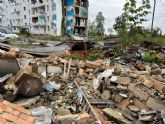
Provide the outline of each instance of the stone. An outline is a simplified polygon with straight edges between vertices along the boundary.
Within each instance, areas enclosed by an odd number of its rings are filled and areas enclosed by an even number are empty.
[[[118,84],[117,89],[123,91],[127,91],[128,90],[127,86],[119,85]]]
[[[122,112],[122,115],[128,119],[132,121],[136,119],[132,116],[132,115],[131,111],[129,109],[125,108]]]
[[[165,87],[164,83],[156,80],[154,82],[153,88],[161,93],[164,93],[165,91]]]
[[[159,68],[155,68],[157,69],[152,69],[151,72],[152,75],[160,75],[161,73],[161,69]]]
[[[40,98],[40,96],[36,96],[34,97],[28,98],[24,98],[16,101],[15,103],[20,105],[26,108],[29,108],[37,102]]]
[[[140,71],[145,71],[146,69],[145,65],[143,65],[143,64],[138,62],[138,63],[135,64],[135,68],[139,70]]]
[[[61,74],[63,72],[61,68],[61,67],[52,66],[48,66],[47,69],[47,73],[49,74],[53,74],[51,73],[56,74]]]
[[[110,80],[110,81],[114,83],[115,82],[116,82],[118,77],[116,76],[112,76]]]
[[[151,67],[148,65],[146,65],[146,71],[149,71],[147,72],[151,73]]]
[[[132,92],[134,96],[141,99],[145,101],[147,101],[149,97],[149,94],[146,92],[145,92],[139,88],[135,86],[136,85],[132,83],[128,85],[128,90]]]
[[[93,75],[91,72],[88,76],[88,79],[91,80],[92,80],[94,76]]]
[[[106,79],[105,77],[105,82],[109,87],[111,83],[111,82],[109,77],[108,77]]]
[[[40,74],[44,72],[46,72],[46,66],[39,66],[38,69],[38,74]]]
[[[151,107],[151,109],[156,111],[157,110],[163,110],[165,108],[165,104],[161,101],[157,99],[155,99],[151,97],[147,100],[146,104],[150,109]]]
[[[104,90],[102,94],[101,93],[101,98],[104,100],[109,100],[111,97],[110,91],[108,90]]]
[[[133,98],[133,104],[138,108],[142,110],[142,109],[146,110],[150,110],[149,109],[146,104],[141,101],[137,98]]]
[[[98,68],[102,65],[100,64],[102,63],[98,62],[86,61],[85,66],[85,67],[92,68]]]
[[[57,107],[57,114],[58,116],[62,116],[71,115],[71,112],[63,107],[59,107],[58,109]]]
[[[3,96],[4,95],[0,94],[0,102],[4,101],[3,100]]]
[[[162,69],[161,73],[162,77],[165,77],[165,69]]]
[[[123,98],[120,94],[116,94],[114,97],[114,101],[118,103],[120,103],[123,99]]]
[[[143,116],[139,116],[139,120],[142,121],[148,122],[153,121],[154,117],[153,115],[147,115]]]
[[[75,115],[71,114],[69,115],[61,116],[57,115],[56,118],[58,120],[60,120],[61,124],[73,124],[75,122],[76,124],[75,120],[77,120],[79,116],[78,114],[73,114]]]
[[[142,84],[149,88],[152,88],[154,84],[154,81],[150,78],[143,75],[138,78],[141,80]]]
[[[121,112],[120,112],[116,110],[114,110],[110,108],[105,108],[104,110],[103,108],[103,113],[104,111],[105,115],[108,115],[106,116],[113,119],[118,123],[123,124],[124,123],[128,123],[128,122],[124,117]]]
[[[15,93],[20,94],[25,97],[31,97],[36,95],[39,94],[42,89],[42,85],[43,85],[40,79],[31,75],[27,74],[25,74],[16,82],[15,83],[17,88],[17,92]]]
[[[80,68],[79,71],[79,75],[82,76],[83,76],[84,72],[84,69]]]
[[[122,65],[121,64],[117,64],[114,69],[114,74],[119,75],[121,72]]]
[[[140,109],[133,105],[129,105],[128,107],[130,111],[131,110],[133,112],[139,112],[140,110]]]
[[[128,76],[135,79],[139,77],[137,76],[139,75],[132,73]]]
[[[130,103],[131,102],[127,99],[123,99],[119,104],[118,102],[118,106],[117,104],[118,108],[122,109],[127,107]]]
[[[116,83],[124,85],[129,85],[127,84],[131,83],[131,79],[128,77],[120,77],[120,76],[116,79],[118,80],[114,83]]]

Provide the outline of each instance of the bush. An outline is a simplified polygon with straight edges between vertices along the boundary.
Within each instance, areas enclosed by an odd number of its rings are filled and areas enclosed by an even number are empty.
[[[29,29],[23,28],[20,29],[20,34],[28,36],[30,36],[30,32],[27,30]]]
[[[155,62],[156,58],[156,52],[154,51],[148,51],[144,53],[143,60],[146,62]]]
[[[164,56],[160,56],[158,52],[157,54],[156,51],[150,51],[152,50],[145,52],[143,58],[144,61],[147,62],[154,62],[158,64],[165,64],[165,57]]]

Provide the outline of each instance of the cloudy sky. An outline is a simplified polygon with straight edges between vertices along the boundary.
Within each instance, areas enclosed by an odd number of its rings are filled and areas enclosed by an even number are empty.
[[[105,21],[105,26],[107,32],[107,28],[112,28],[113,25],[117,16],[121,15],[123,6],[125,2],[125,0],[89,0],[89,19],[90,21],[94,21],[97,13],[100,11],[102,11],[104,16],[106,20]],[[165,34],[165,0],[156,0],[158,1],[157,3],[155,17],[155,22],[154,27],[160,27],[163,31]],[[145,27],[150,28],[151,22],[152,13],[147,17],[148,21],[145,25]],[[155,0],[151,0],[152,8],[153,6],[153,1]],[[140,2],[142,0],[136,0]]]

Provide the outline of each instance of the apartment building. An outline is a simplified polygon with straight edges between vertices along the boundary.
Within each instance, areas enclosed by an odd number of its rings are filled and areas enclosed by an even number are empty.
[[[0,25],[2,25],[3,12],[4,11],[3,8],[3,3],[2,5],[3,1],[4,0],[0,0]]]
[[[57,36],[61,36],[62,34],[66,34],[72,36],[84,36],[86,33],[87,22],[88,16],[88,0],[3,0],[3,2],[1,3],[4,8],[2,22],[1,26],[9,27],[15,32],[19,32],[21,28],[25,28],[29,30],[32,34],[48,34]]]

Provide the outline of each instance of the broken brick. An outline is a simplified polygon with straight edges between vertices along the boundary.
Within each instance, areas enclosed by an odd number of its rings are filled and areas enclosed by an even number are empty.
[[[138,99],[137,98],[133,98],[133,102],[134,104],[137,108],[142,109],[149,110],[149,108],[144,104],[146,103],[144,103]]]
[[[155,99],[151,97],[147,100],[147,103],[146,101],[147,106],[153,110],[163,110],[165,108],[165,104],[161,101],[157,99]]]
[[[16,122],[18,118],[18,117],[8,113],[2,113],[4,114],[0,115],[2,118],[12,122],[16,123]]]
[[[99,68],[101,64],[100,62],[96,62],[86,61],[85,66],[89,68]]]
[[[141,99],[145,101],[147,101],[148,97],[149,99],[149,94],[146,92],[145,92],[139,88],[134,85],[136,84],[131,83],[130,85],[129,83],[128,89],[132,92],[134,96]]]
[[[22,114],[18,117],[20,118],[29,122],[29,123],[33,123],[35,119],[36,118],[23,114]]]
[[[161,93],[163,93],[165,90],[165,85],[162,83],[156,80],[154,82],[153,88]]]

